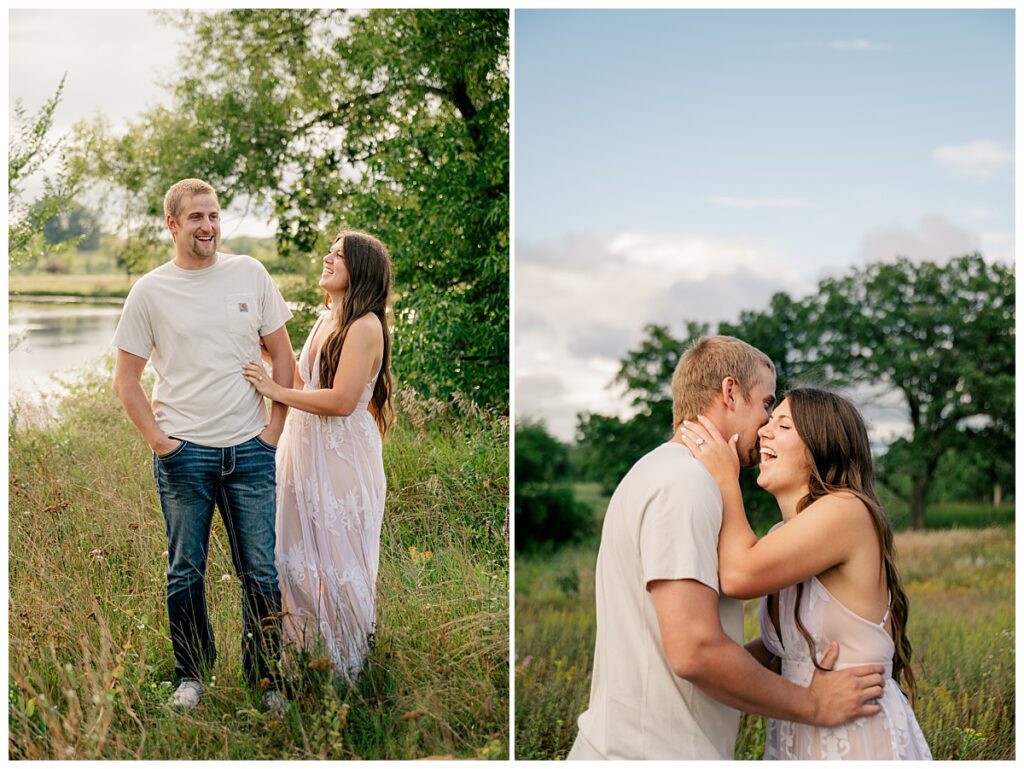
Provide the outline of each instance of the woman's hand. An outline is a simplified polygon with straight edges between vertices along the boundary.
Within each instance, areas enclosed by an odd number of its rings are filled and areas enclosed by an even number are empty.
[[[269,376],[268,376],[264,367],[259,361],[251,361],[244,365],[242,371],[244,378],[253,385],[260,394],[272,400],[278,400],[277,396],[282,388]]]
[[[699,424],[685,420],[679,432],[682,441],[693,454],[708,470],[718,485],[723,489],[729,484],[737,484],[740,466],[737,450],[738,434],[734,434],[727,443],[713,422],[701,415],[697,417]]]

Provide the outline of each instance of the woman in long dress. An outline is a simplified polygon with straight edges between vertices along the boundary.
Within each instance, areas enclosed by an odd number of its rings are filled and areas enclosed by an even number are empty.
[[[746,646],[761,662],[806,687],[832,641],[840,645],[838,668],[881,662],[888,671],[876,714],[836,727],[826,728],[774,719],[768,719],[765,759],[931,759],[931,754],[904,691],[914,694],[915,680],[910,666],[911,646],[906,634],[908,603],[896,566],[891,528],[875,492],[871,456],[865,424],[853,404],[834,393],[808,388],[790,390],[759,433],[761,460],[758,484],[775,496],[784,519],[759,540],[747,523],[739,485],[735,438],[726,442],[711,422],[699,416],[699,425],[685,421],[680,433],[686,446],[709,470],[722,491],[724,509],[719,544],[720,585],[725,594],[739,598],[763,597],[760,608],[761,637]]]
[[[277,450],[277,484],[276,555],[282,598],[283,624],[286,649],[306,649],[315,654],[325,652],[338,673],[351,681],[358,676],[370,645],[376,621],[375,594],[386,486],[382,457],[382,439],[393,416],[389,332],[384,315],[390,294],[391,266],[387,250],[378,239],[359,231],[342,231],[325,257],[319,284],[325,291],[325,310],[313,326],[300,355],[293,389],[281,387],[265,374],[262,364],[253,360],[242,372],[262,395],[292,408]]]

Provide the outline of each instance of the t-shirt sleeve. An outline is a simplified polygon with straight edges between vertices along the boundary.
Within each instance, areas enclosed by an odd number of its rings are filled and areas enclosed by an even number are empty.
[[[262,274],[261,306],[261,325],[258,332],[261,337],[266,336],[276,331],[292,318],[292,313],[269,273],[263,265],[258,263]]]
[[[121,315],[112,340],[112,346],[137,356],[148,359],[153,349],[155,342],[151,320],[146,305],[143,284],[137,283],[130,291],[125,301]]]
[[[680,479],[658,488],[647,505],[640,526],[640,556],[645,586],[654,580],[694,579],[719,592],[717,545],[722,519],[721,496],[711,479],[700,478],[687,483]]]

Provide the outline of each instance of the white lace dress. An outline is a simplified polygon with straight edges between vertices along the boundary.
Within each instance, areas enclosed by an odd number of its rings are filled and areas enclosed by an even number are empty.
[[[356,410],[349,416],[324,417],[291,408],[277,452],[276,558],[282,597],[285,663],[289,665],[294,645],[328,657],[338,673],[351,680],[359,675],[376,622],[375,592],[386,487],[380,434],[368,406],[377,374],[365,386]],[[318,389],[318,358],[310,362],[309,351],[319,320],[307,339],[299,358],[299,371],[306,391]]]
[[[813,577],[803,583],[800,610],[801,621],[815,642],[817,659],[822,659],[832,639],[840,643],[840,659],[835,669],[870,663],[880,663],[886,666],[886,683],[879,701],[881,712],[834,728],[817,727],[783,720],[768,719],[764,759],[780,760],[803,759],[850,759],[854,760],[931,759],[931,754],[909,703],[892,677],[892,662],[895,646],[885,627],[888,611],[881,624],[876,624],[854,613],[835,598],[818,579]],[[791,586],[779,592],[779,622],[784,644],[780,642],[770,617],[767,597],[760,602],[760,622],[762,637],[767,649],[782,660],[782,676],[802,686],[809,686],[814,670],[806,640],[797,627],[794,617],[797,586]]]

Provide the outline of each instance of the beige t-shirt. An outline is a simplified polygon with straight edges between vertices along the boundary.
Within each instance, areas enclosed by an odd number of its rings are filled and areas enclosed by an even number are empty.
[[[597,636],[589,708],[578,719],[579,733],[569,759],[732,759],[741,713],[711,698],[673,672],[663,650],[655,608],[646,585],[654,580],[693,579],[719,591],[717,545],[722,518],[722,496],[710,475],[682,444],[665,443],[641,458],[621,481],[610,501],[604,522],[596,570]],[[743,637],[742,601],[720,596],[719,609],[722,626],[728,636],[741,645]]]
[[[139,279],[129,293],[112,342],[117,348],[152,361],[157,377],[151,397],[157,423],[167,435],[206,446],[223,447],[241,444],[262,432],[268,421],[262,396],[242,376],[243,363],[260,359],[260,338],[278,330],[292,315],[265,267],[252,257],[218,254],[216,263],[202,270],[185,270],[169,261]]]

